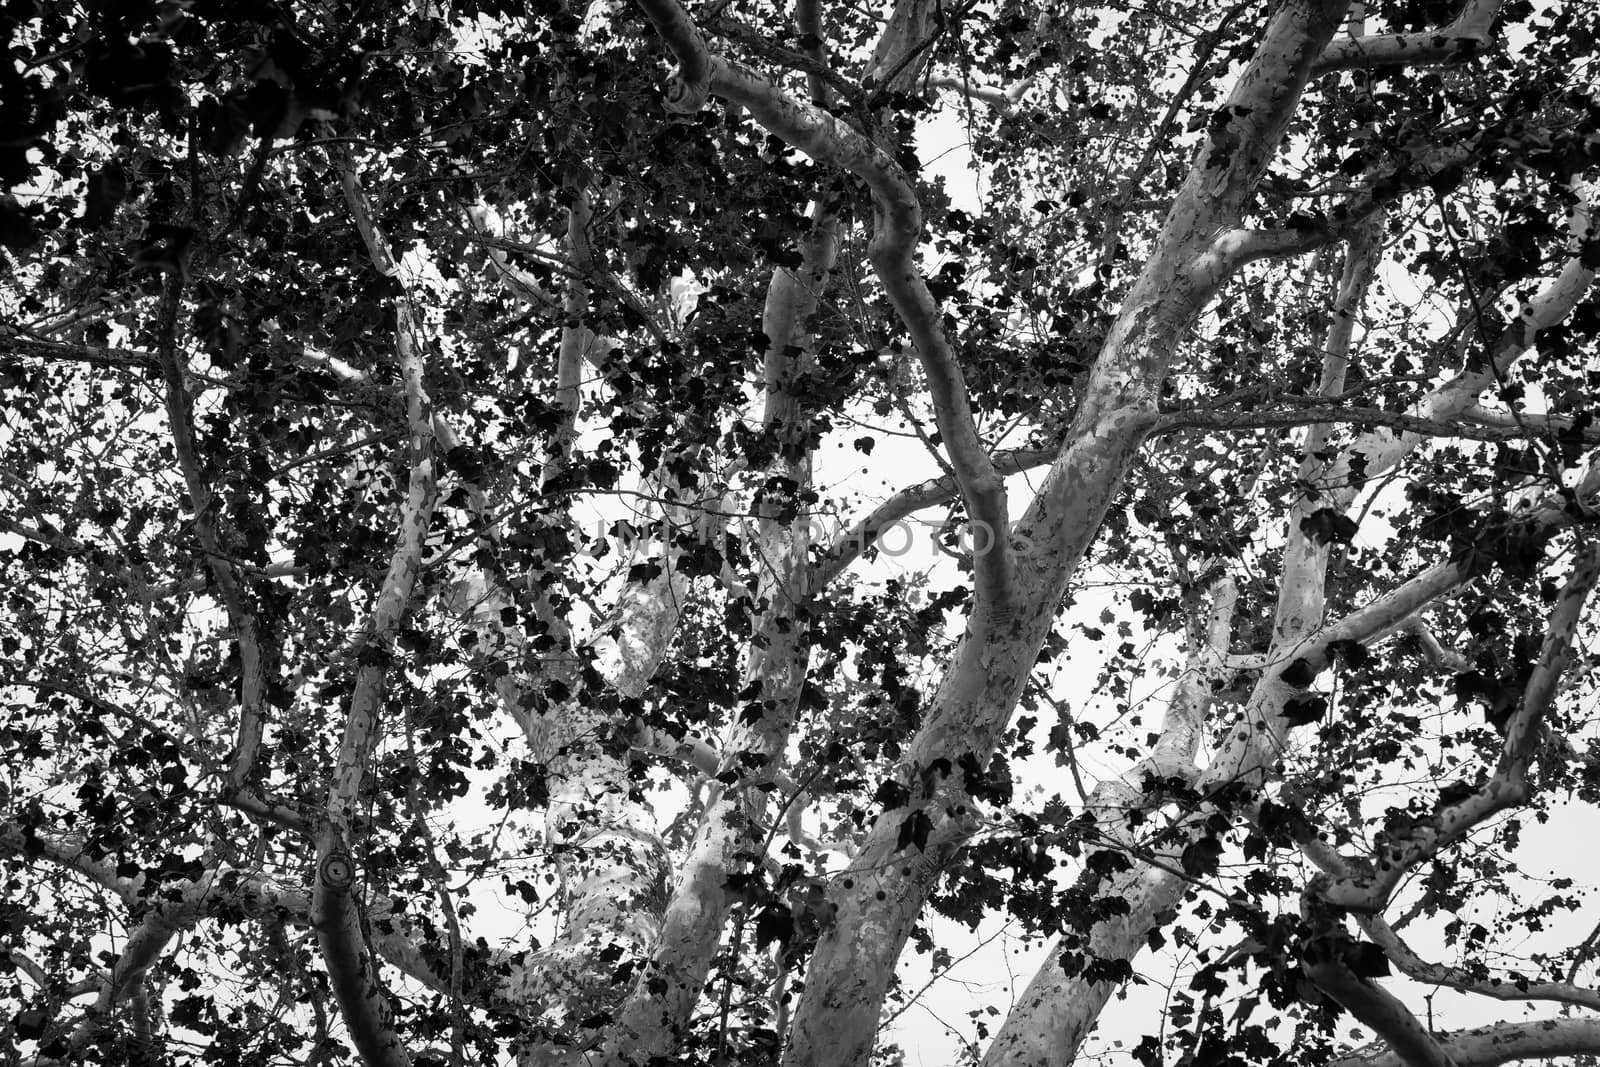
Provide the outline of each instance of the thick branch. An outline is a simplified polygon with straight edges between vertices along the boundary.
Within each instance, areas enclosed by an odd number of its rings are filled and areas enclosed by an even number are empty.
[[[1492,1067],[1519,1060],[1552,1059],[1600,1052],[1600,1019],[1580,1018],[1563,1018],[1520,1022],[1506,1022],[1434,1036],[1454,1067]],[[1331,1067],[1410,1067],[1403,1055],[1397,1051],[1362,1050],[1335,1060]]]
[[[939,76],[928,79],[929,86],[956,92],[972,100],[1003,111],[1009,110],[1024,96],[1035,80],[1031,78],[1021,80],[1004,89],[974,84],[964,79],[951,76]]]
[[[716,61],[708,52],[705,40],[691,18],[675,0],[640,0],[639,5],[679,63],[679,70],[669,82],[665,96],[665,103],[669,110],[685,114],[695,114],[703,107],[712,89],[713,65]]]
[[[1149,755],[1120,776],[1098,782],[1083,809],[1094,821],[1095,835],[1106,847],[1128,849],[1135,846],[1133,821],[1161,802],[1161,793],[1146,789],[1148,781],[1176,777],[1192,783],[1198,773],[1194,761],[1209,711],[1214,702],[1219,671],[1230,637],[1238,590],[1232,578],[1222,578],[1212,587],[1210,609],[1202,613],[1196,603],[1190,617],[1187,661],[1166,709],[1160,734]],[[1069,1064],[1115,987],[1115,982],[1088,981],[1081,972],[1071,974],[1061,965],[1059,943],[1047,956],[991,1044],[983,1062],[986,1067],[1006,1067],[1013,1064]],[[1130,914],[1110,917],[1091,926],[1083,953],[1096,960],[1129,960],[1145,946],[1139,918],[1175,906],[1188,885],[1180,875],[1181,856],[1176,863],[1140,864],[1128,871],[1102,876],[1086,868],[1077,881],[1077,888],[1092,896],[1107,896],[1129,900]]]
[[[1321,424],[1346,424],[1364,427],[1383,427],[1423,437],[1440,437],[1493,442],[1534,439],[1539,441],[1558,434],[1569,435],[1585,445],[1600,445],[1600,421],[1579,428],[1571,418],[1535,413],[1524,417],[1520,424],[1506,414],[1503,418],[1481,418],[1469,411],[1453,420],[1435,419],[1386,409],[1310,403],[1285,408],[1247,410],[1230,412],[1213,409],[1194,409],[1163,415],[1152,436],[1184,429],[1232,431],[1271,428],[1290,428]]]
[[[37,341],[19,337],[6,337],[0,340],[0,347],[20,354],[53,361],[71,361],[103,366],[148,368],[155,369],[160,365],[157,357],[148,352],[110,347],[95,347],[54,342]]]
[[[89,857],[77,835],[55,836],[41,833],[35,828],[25,827],[14,822],[0,823],[0,851],[22,859],[38,856],[54,864],[74,871],[129,904],[136,900],[137,884],[130,879],[117,875],[114,865]]]
[[[1534,755],[1543,721],[1568,662],[1577,627],[1589,594],[1600,577],[1600,545],[1583,549],[1571,576],[1551,612],[1541,652],[1518,706],[1507,724],[1501,758],[1493,774],[1467,797],[1449,805],[1378,848],[1372,876],[1338,878],[1324,894],[1331,903],[1351,911],[1379,913],[1405,874],[1493,815],[1525,801],[1530,787],[1526,775]]]
[[[1339,931],[1317,939],[1308,946],[1302,958],[1306,974],[1326,993],[1336,1000],[1383,1039],[1405,1067],[1456,1067],[1451,1058],[1404,1003],[1377,984],[1358,975],[1345,963],[1342,953],[1349,943],[1348,938]]]
[[[1330,43],[1314,66],[1313,75],[1318,76],[1342,70],[1391,68],[1448,64],[1477,54],[1490,45],[1490,29],[1500,6],[1500,0],[1468,0],[1459,15],[1449,23],[1435,30],[1412,33],[1351,37]]]
[[[348,847],[367,766],[377,741],[377,730],[396,630],[409,610],[422,559],[436,494],[432,406],[425,391],[421,328],[404,287],[395,300],[395,338],[409,433],[410,472],[406,499],[401,509],[397,541],[367,626],[336,762],[330,777],[324,820],[317,830],[317,871],[312,903],[312,920],[335,996],[349,1032],[364,1061],[373,1067],[404,1067],[410,1060],[389,1021],[389,1011],[368,952],[352,890],[357,872]],[[347,157],[338,161],[346,200],[376,268],[397,279],[400,271],[372,215],[357,173]]]
[[[1402,973],[1419,982],[1504,1001],[1546,1000],[1600,1010],[1600,991],[1564,982],[1533,982],[1503,978],[1481,979],[1460,968],[1427,961],[1418,956],[1380,915],[1358,917],[1358,924]]]
[[[157,330],[157,354],[166,387],[166,406],[176,458],[187,486],[195,533],[217,586],[240,651],[240,717],[232,760],[224,778],[227,793],[237,793],[246,787],[262,735],[265,698],[266,667],[254,612],[220,541],[213,513],[216,502],[204,473],[204,463],[195,443],[192,408],[186,367],[177,344],[177,321],[183,288],[182,271],[171,272],[163,296]]]
[[[831,67],[829,62],[827,37],[823,20],[820,0],[796,0],[794,7],[795,27],[804,45],[808,59],[815,65],[816,70],[807,74],[807,86],[810,99],[816,105],[826,107],[831,103],[830,84]]]

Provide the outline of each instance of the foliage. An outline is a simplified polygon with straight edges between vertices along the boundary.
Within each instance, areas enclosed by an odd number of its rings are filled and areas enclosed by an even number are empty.
[[[953,969],[951,932],[994,928],[1053,942],[1032,989],[1001,1022],[959,1028],[989,1064],[1071,1063],[1111,993],[1149,981],[1140,950],[1176,963],[1161,1020],[1099,1039],[1143,1063],[1350,1063],[1352,1020],[1412,1063],[1600,1050],[1600,1034],[1563,1019],[1553,1046],[1428,1034],[1413,1013],[1423,987],[1600,1009],[1579,870],[1545,875],[1530,829],[1581,824],[1600,797],[1592,658],[1581,619],[1596,565],[1600,242],[1589,222],[1600,165],[1595,13],[1583,4],[1380,2],[1357,14],[1330,0],[1101,6],[722,4],[622,4],[24,0],[6,4],[0,258],[0,1056],[13,1063],[865,1063],[880,1022],[920,995],[893,972],[908,942],[922,974]],[[933,159],[959,141],[961,182]]]

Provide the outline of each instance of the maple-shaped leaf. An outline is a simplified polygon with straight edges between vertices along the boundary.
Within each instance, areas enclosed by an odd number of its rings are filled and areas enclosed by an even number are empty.
[[[1328,656],[1341,660],[1347,667],[1358,668],[1370,661],[1370,652],[1361,642],[1353,640],[1339,640],[1328,643]]]
[[[907,816],[900,826],[897,842],[897,850],[904,850],[913,845],[920,851],[924,850],[932,829],[932,822],[924,810],[918,809]]]
[[[1384,977],[1391,973],[1389,960],[1378,945],[1368,942],[1352,942],[1341,953],[1343,961],[1348,968],[1359,977],[1370,978]]]
[[[1215,837],[1204,837],[1192,843],[1183,850],[1180,860],[1184,872],[1192,877],[1200,877],[1215,873],[1219,868],[1222,849],[1220,842]]]
[[[910,793],[907,787],[892,779],[887,779],[879,787],[873,799],[886,811],[905,806],[910,798]]]
[[[1283,719],[1291,726],[1302,726],[1320,721],[1327,712],[1328,704],[1324,697],[1313,694],[1299,694],[1286,701],[1282,714]]]
[[[795,920],[788,906],[774,905],[765,908],[758,914],[755,926],[755,934],[758,948],[765,949],[767,945],[775,941],[785,946],[792,940],[795,930]]]
[[[1359,524],[1353,519],[1333,508],[1324,507],[1301,519],[1300,529],[1308,537],[1318,544],[1351,543]]]
[[[1296,688],[1306,688],[1315,679],[1317,672],[1305,658],[1296,658],[1281,672],[1280,676],[1284,683]]]

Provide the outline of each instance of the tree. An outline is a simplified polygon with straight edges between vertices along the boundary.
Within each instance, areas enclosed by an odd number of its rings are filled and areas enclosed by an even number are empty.
[[[1184,945],[1183,983],[1130,1052],[1139,1062],[1458,1065],[1600,1052],[1593,935],[1516,953],[1583,903],[1570,871],[1526,899],[1524,828],[1600,800],[1586,604],[1600,571],[1594,206],[1600,167],[1595,14],[1584,4],[1319,0],[1083,7],[896,1],[887,12],[840,5],[507,2],[32,2],[7,6],[2,411],[1,972],[7,1062],[250,1062],[866,1065],[908,947],[946,967],[935,931],[1002,915],[1053,948],[977,1056],[994,1067],[1070,1064],[1145,949]],[[919,513],[952,564],[897,575],[883,565],[888,534]],[[1440,1023],[1416,1008],[1426,988],[1557,1007]],[[954,191],[920,160],[942,137],[966,142],[982,195]],[[527,911],[516,930],[478,914],[496,892]]]

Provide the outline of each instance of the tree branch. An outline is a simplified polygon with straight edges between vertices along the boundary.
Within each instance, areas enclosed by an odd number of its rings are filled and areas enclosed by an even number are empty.
[[[794,9],[795,28],[799,35],[807,57],[816,69],[807,73],[807,88],[812,103],[825,107],[831,104],[830,89],[842,82],[832,70],[828,54],[827,34],[823,20],[820,0],[795,0]],[[843,90],[848,93],[850,88],[846,85]]]
[[[922,230],[921,208],[911,182],[897,163],[864,136],[821,109],[794,100],[751,71],[707,52],[704,40],[675,0],[638,0],[680,63],[680,73],[668,95],[669,108],[692,112],[704,103],[705,93],[696,88],[699,72],[704,71],[708,90],[747,109],[767,130],[820,161],[850,171],[869,185],[875,205],[875,231],[868,250],[876,274],[915,344],[927,379],[936,420],[974,526],[987,526],[995,547],[973,561],[979,597],[1003,604],[1012,594],[1012,554],[1007,536],[1010,528],[1004,486],[976,429],[964,377],[941,323],[939,310],[914,261]]]
[[[1569,218],[1572,254],[1559,273],[1523,303],[1518,323],[1507,325],[1479,363],[1471,363],[1422,399],[1406,416],[1444,425],[1460,422],[1462,413],[1478,409],[1478,397],[1506,373],[1519,357],[1534,346],[1540,333],[1565,319],[1589,291],[1596,271],[1585,263],[1582,249],[1591,229],[1591,201],[1598,191],[1591,187],[1581,187]],[[1421,442],[1420,434],[1398,426],[1399,433],[1381,429],[1362,435],[1322,469],[1314,484],[1321,504],[1343,510],[1349,506],[1361,482],[1351,477],[1352,464],[1359,455],[1367,482],[1398,465]]]
[[[262,737],[267,666],[259,636],[256,616],[222,545],[212,514],[216,501],[204,473],[204,465],[196,447],[186,367],[177,345],[177,319],[183,291],[183,271],[170,272],[162,298],[157,327],[157,356],[166,386],[166,406],[176,458],[187,486],[195,533],[217,586],[240,651],[240,716],[232,759],[224,777],[224,794],[235,794],[246,788]]]
[[[638,0],[639,5],[679,64],[678,71],[669,81],[665,94],[665,105],[669,110],[683,114],[693,114],[702,109],[713,87],[714,65],[721,61],[710,55],[705,40],[691,18],[675,0]]]
[[[317,869],[312,901],[312,920],[336,1000],[355,1045],[369,1067],[403,1067],[410,1062],[400,1038],[391,1028],[389,1008],[371,963],[352,890],[358,873],[348,848],[366,769],[377,740],[377,730],[396,630],[409,610],[422,559],[436,495],[433,413],[424,385],[423,338],[420,322],[403,283],[395,299],[395,338],[409,433],[410,470],[406,500],[400,512],[397,542],[367,625],[336,761],[330,777],[324,817],[317,828]],[[347,202],[375,268],[398,282],[400,269],[376,223],[352,161],[344,154],[334,154]]]
[[[0,850],[21,859],[37,856],[77,873],[130,905],[136,902],[138,885],[134,880],[119,876],[113,866],[89,856],[76,835],[57,837],[40,833],[37,828],[12,821],[0,823]]]
[[[1530,789],[1526,773],[1535,754],[1541,726],[1569,660],[1575,632],[1589,594],[1600,577],[1600,544],[1582,549],[1573,572],[1551,612],[1541,652],[1517,708],[1507,723],[1501,757],[1492,775],[1466,798],[1445,806],[1377,848],[1372,876],[1338,878],[1323,893],[1328,901],[1339,907],[1362,913],[1379,913],[1396,887],[1409,871],[1496,813],[1524,802]]]
[[[1436,1041],[1454,1067],[1492,1067],[1518,1060],[1540,1060],[1600,1052],[1600,1019],[1582,1018],[1561,1018],[1492,1024],[1487,1026],[1434,1035]],[[1404,1056],[1396,1050],[1363,1049],[1333,1061],[1332,1067],[1410,1067]]]
[[[483,203],[467,207],[466,212],[474,234],[487,250],[495,274],[513,296],[527,304],[546,309],[557,309],[562,301],[548,291],[530,274],[510,262],[502,242],[491,236],[488,209]]]
[[[900,490],[834,540],[815,563],[811,579],[811,589],[824,589],[880,538],[890,526],[920,510],[949,502],[960,494],[954,475],[944,475]],[[1000,475],[1009,475],[1049,465],[1057,456],[1055,449],[1022,449],[997,453],[993,459],[994,468]]]
[[[1330,43],[1313,67],[1313,77],[1344,70],[1370,70],[1446,64],[1478,54],[1491,44],[1490,29],[1501,5],[1499,0],[1468,0],[1460,13],[1449,23],[1432,31],[1352,37]]]
[[[1415,953],[1381,915],[1357,916],[1358,924],[1402,973],[1417,981],[1503,1001],[1547,1000],[1600,1010],[1600,990],[1582,987],[1566,982],[1532,982],[1502,978],[1480,979],[1461,968],[1425,961]]]
[[[1383,172],[1369,177],[1368,187],[1332,209],[1326,215],[1296,216],[1287,226],[1272,228],[1233,227],[1217,235],[1211,252],[1219,269],[1231,272],[1242,265],[1262,259],[1299,255],[1345,240],[1372,224],[1372,220],[1404,195],[1422,187],[1438,175],[1463,167],[1473,159],[1474,150],[1464,144],[1430,148],[1422,159],[1400,157]]]
[[[1568,417],[1540,414],[1525,416],[1520,424],[1509,418],[1492,420],[1464,412],[1452,421],[1377,408],[1345,406],[1332,401],[1320,405],[1309,399],[1304,403],[1288,408],[1226,412],[1214,409],[1188,409],[1162,415],[1152,436],[1187,429],[1203,429],[1224,431],[1300,427],[1325,424],[1346,424],[1364,427],[1383,427],[1423,437],[1441,437],[1493,442],[1517,440],[1542,440],[1557,434],[1570,434],[1584,445],[1600,445],[1600,421],[1579,428],[1576,422]]]
[[[928,84],[932,87],[956,92],[974,101],[985,104],[1002,111],[1010,109],[1024,96],[1036,80],[1032,77],[1021,80],[1004,89],[993,87],[975,85],[951,76],[938,76],[928,79]]]
[[[88,546],[76,539],[70,537],[58,530],[41,525],[29,525],[0,514],[0,532],[8,533],[74,555],[82,555],[88,551]]]
[[[1178,856],[1176,865],[1135,846],[1133,820],[1161,802],[1161,792],[1147,789],[1150,780],[1177,777],[1191,783],[1199,775],[1194,762],[1216,692],[1214,685],[1230,638],[1238,591],[1234,580],[1225,576],[1212,583],[1209,609],[1192,600],[1185,666],[1166,707],[1160,733],[1149,755],[1120,775],[1097,782],[1082,810],[1092,820],[1096,840],[1085,860],[1108,848],[1143,853],[1144,864],[1109,874],[1098,873],[1087,863],[1074,888],[1091,896],[1126,899],[1130,904],[1129,915],[1113,915],[1091,925],[1080,951],[1094,960],[1129,960],[1145,946],[1142,928],[1130,916],[1152,914],[1175,905],[1189,885]],[[987,1067],[1004,1067],[1016,1063],[1068,1063],[1117,985],[1113,982],[1088,980],[1082,972],[1070,973],[1062,966],[1059,943],[1052,948],[1001,1027],[982,1063]],[[1036,1054],[1038,1042],[1049,1041],[1056,1055],[1048,1060]]]
[[[723,16],[710,19],[705,24],[706,30],[717,37],[733,41],[753,54],[785,67],[799,71],[806,75],[808,96],[812,103],[827,107],[840,100],[859,102],[861,89],[834,70],[828,59],[825,37],[820,21],[820,11],[814,0],[798,0],[795,11],[796,27],[804,41],[807,35],[815,36],[820,45],[798,51],[775,42],[770,35]],[[808,29],[807,24],[814,16],[817,22]]]
[[[110,347],[95,347],[63,343],[38,341],[14,336],[0,338],[0,347],[28,356],[55,361],[71,361],[103,366],[155,369],[161,365],[156,356],[148,352]]]
[[[1314,897],[1315,888],[1309,888],[1302,907],[1318,930],[1302,949],[1301,958],[1306,974],[1327,994],[1342,1005],[1383,1039],[1405,1067],[1458,1067],[1403,1002],[1375,983],[1356,974],[1345,961],[1344,955],[1354,944],[1338,923],[1325,903]]]

